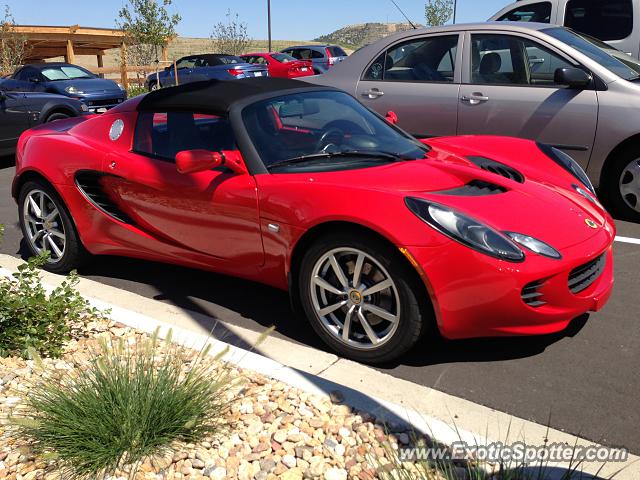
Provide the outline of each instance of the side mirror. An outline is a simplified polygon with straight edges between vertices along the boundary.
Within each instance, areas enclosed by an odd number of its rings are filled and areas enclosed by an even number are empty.
[[[176,167],[179,173],[183,174],[187,174],[205,171],[221,166],[223,163],[223,156],[219,153],[206,150],[185,150],[178,153],[175,158],[176,162]]]
[[[385,117],[386,121],[391,124],[394,125],[396,125],[397,124],[399,120],[397,114],[393,111],[388,111]]]
[[[586,72],[578,68],[572,67],[556,68],[554,75],[554,82],[559,85],[563,85],[573,89],[583,89],[589,86],[592,80],[592,76]]]
[[[248,172],[240,151],[235,150],[216,152],[212,152],[208,150],[196,149],[198,150],[187,150],[179,152],[175,157],[176,167],[179,173],[186,174],[201,172],[206,171],[222,166],[226,167],[238,174],[244,174]]]

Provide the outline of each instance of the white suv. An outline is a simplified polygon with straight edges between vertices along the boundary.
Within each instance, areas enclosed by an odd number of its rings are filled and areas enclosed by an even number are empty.
[[[599,39],[636,58],[640,58],[640,25],[635,20],[640,19],[640,0],[519,0],[507,6],[494,15],[490,20],[495,21],[520,21],[558,24]]]

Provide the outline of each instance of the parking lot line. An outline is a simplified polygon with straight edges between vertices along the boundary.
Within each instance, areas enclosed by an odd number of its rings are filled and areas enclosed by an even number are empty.
[[[615,241],[626,243],[636,244],[640,245],[640,239],[632,238],[631,237],[615,236]]]

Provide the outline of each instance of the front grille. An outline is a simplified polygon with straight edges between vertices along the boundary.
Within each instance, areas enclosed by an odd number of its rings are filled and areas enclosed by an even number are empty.
[[[488,158],[479,156],[469,156],[468,159],[480,168],[484,170],[501,176],[520,183],[524,183],[524,176],[514,168]]]
[[[115,99],[112,99],[89,100],[86,102],[88,107],[93,108],[99,108],[112,107],[122,102],[122,100],[113,98]]]
[[[501,186],[479,180],[474,180],[464,185],[464,186],[442,191],[432,192],[435,193],[445,195],[468,196],[481,196],[492,195],[506,192],[507,190]]]
[[[99,172],[89,171],[81,171],[76,174],[75,179],[78,189],[83,193],[85,197],[99,209],[108,215],[121,222],[129,224],[133,224],[132,220],[114,204],[105,192],[104,193],[100,180],[106,175]]]
[[[532,307],[536,308],[544,305],[547,303],[543,297],[543,293],[538,290],[544,285],[543,281],[536,281],[528,284],[523,288],[521,293],[521,297],[524,303]]]
[[[569,273],[568,284],[569,289],[572,293],[576,294],[585,290],[595,282],[603,272],[606,262],[606,253],[593,260],[583,265],[576,268]]]

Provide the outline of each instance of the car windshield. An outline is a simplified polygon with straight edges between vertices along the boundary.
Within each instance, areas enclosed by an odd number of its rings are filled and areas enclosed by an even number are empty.
[[[541,30],[545,33],[565,43],[574,48],[598,63],[616,75],[626,80],[632,81],[640,79],[640,62],[629,55],[595,38],[560,27]]]
[[[88,71],[75,66],[55,66],[53,67],[49,67],[43,68],[41,72],[44,77],[49,81],[84,79],[94,78],[94,75]]]
[[[294,61],[296,61],[296,59],[290,55],[281,53],[276,53],[271,55],[272,58],[279,62],[284,63],[288,63]]]
[[[360,168],[398,161],[413,160],[423,158],[428,149],[424,144],[390,124],[346,93],[335,91],[313,91],[286,95],[258,102],[244,108],[242,118],[251,139],[265,166],[271,171],[327,171],[341,169]]]

